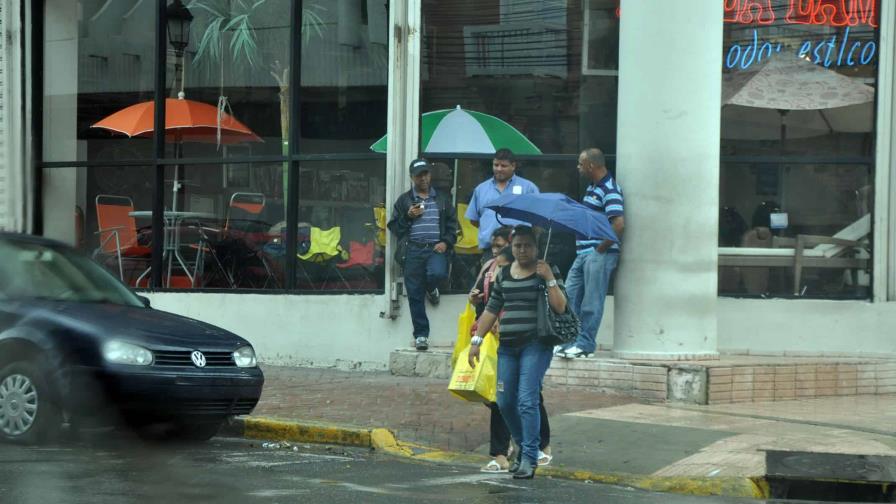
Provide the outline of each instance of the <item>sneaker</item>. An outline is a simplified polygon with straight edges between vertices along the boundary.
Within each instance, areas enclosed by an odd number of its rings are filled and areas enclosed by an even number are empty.
[[[415,340],[415,346],[416,350],[420,351],[424,351],[428,349],[428,339],[429,338],[425,337],[420,336],[422,337],[417,337]]]
[[[571,358],[586,357],[592,355],[576,346],[572,346],[565,351],[561,356],[567,358]]]
[[[427,298],[432,305],[435,306],[439,304],[440,300],[440,294],[438,288],[436,288],[431,291],[426,293]]]
[[[556,356],[563,356],[561,355],[565,353],[565,348],[561,345],[555,345],[553,349],[553,354]]]

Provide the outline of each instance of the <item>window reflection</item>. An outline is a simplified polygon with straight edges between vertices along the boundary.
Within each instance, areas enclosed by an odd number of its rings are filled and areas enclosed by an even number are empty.
[[[719,294],[767,297],[867,298],[870,294],[871,218],[873,187],[872,174],[877,38],[879,2],[845,2],[828,4],[771,0],[769,8],[746,8],[747,2],[726,2],[722,102],[719,253]]]

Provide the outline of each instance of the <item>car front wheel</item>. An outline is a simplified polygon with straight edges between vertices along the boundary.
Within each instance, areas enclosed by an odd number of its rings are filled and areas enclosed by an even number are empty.
[[[38,367],[30,362],[18,362],[9,365],[0,370],[0,440],[29,444],[43,441],[61,426],[61,414],[50,398],[49,389]]]

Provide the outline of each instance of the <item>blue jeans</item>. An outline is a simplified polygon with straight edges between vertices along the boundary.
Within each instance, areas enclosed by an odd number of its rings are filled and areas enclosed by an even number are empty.
[[[404,266],[404,281],[412,320],[414,337],[428,337],[430,329],[425,307],[425,294],[435,289],[448,275],[448,266],[447,253],[437,253],[433,251],[432,246],[421,246],[410,242],[407,249]]]
[[[502,415],[513,438],[521,448],[521,454],[535,466],[537,462],[540,439],[541,416],[539,411],[541,389],[544,377],[553,356],[551,348],[538,342],[533,342],[519,348],[500,344],[498,351],[498,386],[497,401]]]
[[[611,276],[618,263],[619,253],[600,253],[596,251],[577,255],[567,276],[566,285],[567,295],[573,311],[581,321],[581,331],[574,344],[580,349],[588,353],[594,352],[596,348],[596,335],[599,329],[604,309],[605,300]]]

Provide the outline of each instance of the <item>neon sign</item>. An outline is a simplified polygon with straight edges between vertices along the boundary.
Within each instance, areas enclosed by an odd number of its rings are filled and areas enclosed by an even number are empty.
[[[787,0],[789,4],[783,20],[789,24],[801,24],[843,27],[848,26],[852,27],[862,25],[877,28],[878,24],[876,5],[876,0]],[[724,0],[724,21],[729,23],[769,25],[775,22],[779,16],[772,4],[774,0]]]
[[[846,27],[842,39],[838,39],[838,35],[834,34],[830,38],[807,40],[800,45],[795,54],[796,57],[808,59],[814,63],[828,68],[832,66],[849,66],[866,65],[874,61],[877,49],[875,40],[850,41],[850,28]],[[725,66],[729,69],[737,67],[741,69],[746,69],[755,64],[761,63],[775,54],[783,52],[784,48],[782,44],[759,40],[758,30],[754,29],[751,42],[744,44],[734,44],[728,49],[725,59]]]

